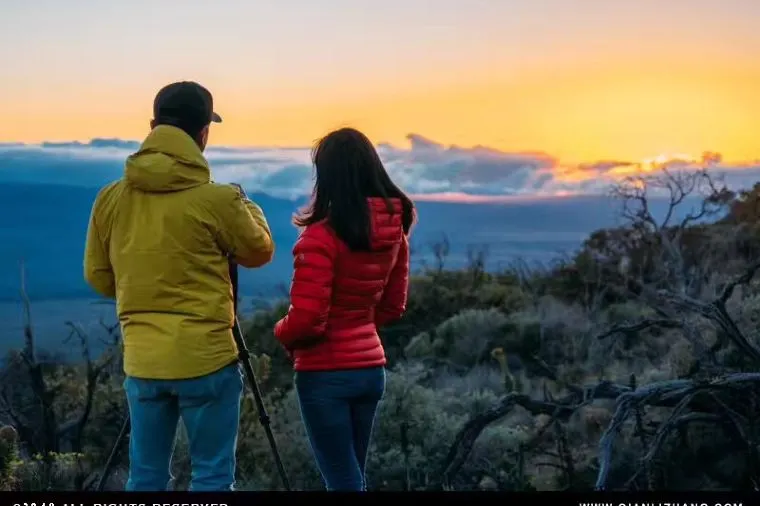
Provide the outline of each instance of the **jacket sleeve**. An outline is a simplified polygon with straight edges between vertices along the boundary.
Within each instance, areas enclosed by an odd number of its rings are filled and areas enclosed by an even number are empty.
[[[389,323],[402,317],[406,309],[408,294],[410,262],[410,254],[407,236],[403,236],[403,241],[399,250],[396,263],[391,272],[381,299],[376,308],[375,317],[375,323],[378,327]]]
[[[279,342],[287,349],[297,348],[299,340],[319,337],[325,333],[331,303],[336,251],[332,237],[316,228],[307,228],[296,243],[293,250],[294,260],[294,271],[290,291],[291,304],[286,316],[275,324],[274,333]]]
[[[218,209],[218,240],[222,249],[232,256],[236,263],[247,268],[260,267],[270,262],[274,254],[274,244],[268,224],[263,212],[259,206],[243,195],[233,185],[224,189],[225,193]]]
[[[96,215],[97,201],[93,206],[89,221],[85,247],[84,262],[84,277],[86,281],[96,292],[105,297],[110,298],[115,298],[115,279],[112,267],[107,250],[106,246],[103,241]]]

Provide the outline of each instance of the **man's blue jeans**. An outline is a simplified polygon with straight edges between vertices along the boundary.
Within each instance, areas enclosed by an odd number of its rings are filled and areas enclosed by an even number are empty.
[[[385,371],[383,367],[361,369],[319,372],[296,372],[295,383],[302,416],[314,456],[328,491],[366,491],[365,466],[377,408],[385,390]]]
[[[203,377],[181,380],[152,380],[127,377],[124,383],[131,420],[131,429],[129,449],[130,471],[126,487],[127,491],[165,491],[171,478],[170,467],[178,421],[182,418],[188,435],[192,468],[190,491],[229,491],[233,489],[235,478],[235,459],[243,382],[238,362]]]

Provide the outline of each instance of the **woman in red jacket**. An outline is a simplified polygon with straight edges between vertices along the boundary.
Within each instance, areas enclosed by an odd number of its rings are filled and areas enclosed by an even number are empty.
[[[376,328],[402,316],[407,300],[409,270],[408,234],[415,219],[414,204],[390,179],[373,145],[363,134],[353,129],[344,128],[330,133],[318,142],[313,152],[316,180],[311,203],[294,220],[302,232],[294,247],[294,272],[290,292],[291,304],[287,315],[276,324],[274,331],[278,340],[294,356],[295,384],[302,415],[313,453],[328,490],[366,491],[365,466],[376,410],[385,388],[385,353]]]

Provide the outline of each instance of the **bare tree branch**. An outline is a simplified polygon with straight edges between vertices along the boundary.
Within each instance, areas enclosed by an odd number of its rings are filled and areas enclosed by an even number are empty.
[[[617,324],[615,325],[605,332],[597,336],[597,340],[602,340],[615,335],[618,334],[632,335],[644,330],[654,327],[671,328],[681,328],[684,324],[680,321],[665,318],[655,319],[651,319],[647,318],[635,323],[621,324]]]
[[[449,486],[452,477],[462,467],[470,453],[475,442],[484,429],[493,422],[506,416],[514,407],[519,406],[534,415],[544,414],[554,417],[559,420],[565,420],[581,406],[589,403],[594,399],[601,398],[614,399],[628,391],[628,387],[617,385],[607,382],[589,387],[577,387],[576,392],[554,402],[536,400],[526,395],[520,394],[510,394],[504,397],[496,404],[484,412],[470,419],[458,433],[443,463],[440,475],[442,481],[440,485],[445,488]]]
[[[86,372],[85,395],[84,405],[78,414],[62,424],[57,429],[56,433],[58,438],[64,437],[73,432],[72,443],[75,451],[81,451],[82,445],[81,439],[90,415],[95,394],[101,374],[110,365],[114,358],[113,354],[109,354],[100,364],[95,365],[91,357],[89,346],[86,333],[77,325],[70,321],[64,322],[71,330],[68,340],[75,336],[78,338],[79,343]]]
[[[534,437],[535,442],[552,423],[566,420],[580,408],[602,399],[617,399],[617,408],[609,425],[600,441],[600,465],[596,489],[605,489],[611,465],[614,442],[624,423],[639,405],[645,405],[675,409],[669,421],[659,428],[652,445],[647,452],[645,459],[651,459],[658,451],[666,434],[685,424],[700,421],[725,423],[725,419],[713,411],[721,405],[714,402],[699,402],[695,400],[696,394],[703,392],[711,393],[727,388],[741,388],[748,384],[760,385],[760,373],[737,373],[709,382],[694,380],[671,380],[658,382],[633,389],[627,386],[606,382],[584,387],[574,387],[569,395],[555,401],[541,401],[522,394],[509,394],[489,409],[471,418],[458,432],[442,464],[436,488],[450,488],[451,480],[465,463],[478,437],[486,427],[510,413],[517,405],[534,415],[548,415],[552,417],[549,423],[540,429]],[[697,414],[692,415],[682,413],[687,407]]]
[[[760,261],[749,266],[742,275],[739,276],[730,282],[726,284],[718,298],[717,301],[724,304],[728,301],[733,294],[734,290],[739,286],[749,284],[760,269]]]
[[[638,286],[642,295],[652,308],[656,308],[659,314],[682,314],[686,312],[697,314],[716,325],[734,345],[756,363],[760,365],[760,350],[749,341],[728,312],[726,305],[728,300],[738,286],[749,284],[760,268],[760,262],[756,262],[748,267],[743,273],[727,283],[719,295],[712,300],[706,301],[700,300],[681,292],[676,292],[665,289],[654,290],[638,281],[634,281]],[[603,339],[618,333],[632,334],[645,329],[657,326],[667,328],[677,328],[686,330],[686,322],[684,318],[666,317],[668,318],[647,318],[635,323],[623,324],[617,324],[597,337]]]
[[[746,383],[760,383],[760,373],[738,373],[706,383],[690,380],[674,380],[659,382],[641,387],[633,391],[622,394],[617,400],[617,407],[612,419],[600,441],[600,466],[595,487],[598,491],[606,488],[611,465],[614,441],[621,430],[624,423],[637,405],[645,404],[652,406],[675,406],[677,415],[681,412],[694,400],[695,394],[702,390]],[[656,442],[664,437],[663,430],[670,431],[678,424],[672,423],[668,426],[667,422],[658,432],[659,440],[656,436]],[[649,450],[648,459],[657,451]],[[671,421],[678,418],[671,417]]]

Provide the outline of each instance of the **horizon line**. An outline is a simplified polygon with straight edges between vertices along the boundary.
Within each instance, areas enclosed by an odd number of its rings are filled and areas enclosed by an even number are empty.
[[[553,158],[559,165],[571,167],[594,163],[601,163],[611,161],[606,159],[572,160],[564,160],[553,156],[549,150],[532,149],[504,150],[479,143],[470,145],[456,144],[445,144],[419,133],[409,132],[405,136],[408,142],[405,146],[386,141],[372,142],[373,146],[378,150],[395,149],[410,151],[417,147],[421,149],[429,148],[444,150],[483,150],[495,153],[519,156],[544,156]],[[81,148],[123,150],[135,149],[142,144],[141,140],[107,136],[99,136],[84,140],[44,140],[35,142],[15,141],[0,141],[0,148],[34,148],[45,149],[66,148],[77,149]],[[247,152],[267,150],[290,151],[312,150],[313,145],[239,144],[211,144],[206,147],[205,152],[224,151],[232,151]],[[694,154],[659,153],[637,160],[619,160],[615,162],[624,165],[646,164],[669,157],[671,161],[685,161],[691,163],[700,163],[699,156],[712,155],[721,151],[704,149],[698,155]],[[737,166],[735,167],[760,165],[760,157],[748,159],[723,159],[722,154],[718,165]]]
[[[559,192],[555,194],[544,193],[538,194],[490,195],[469,194],[458,192],[444,192],[425,194],[407,193],[408,197],[415,202],[470,205],[489,204],[531,203],[568,201],[590,199],[613,199],[608,192]],[[58,187],[69,188],[76,188],[95,191],[101,189],[104,185],[89,185],[58,182],[34,182],[26,181],[0,180],[0,186],[9,185]],[[301,200],[308,200],[311,195],[305,194],[294,197],[287,197],[274,195],[265,191],[255,190],[250,190],[243,185],[244,189],[251,195],[265,196],[274,200],[296,203]],[[666,195],[650,195],[650,200],[658,200],[667,199]]]

